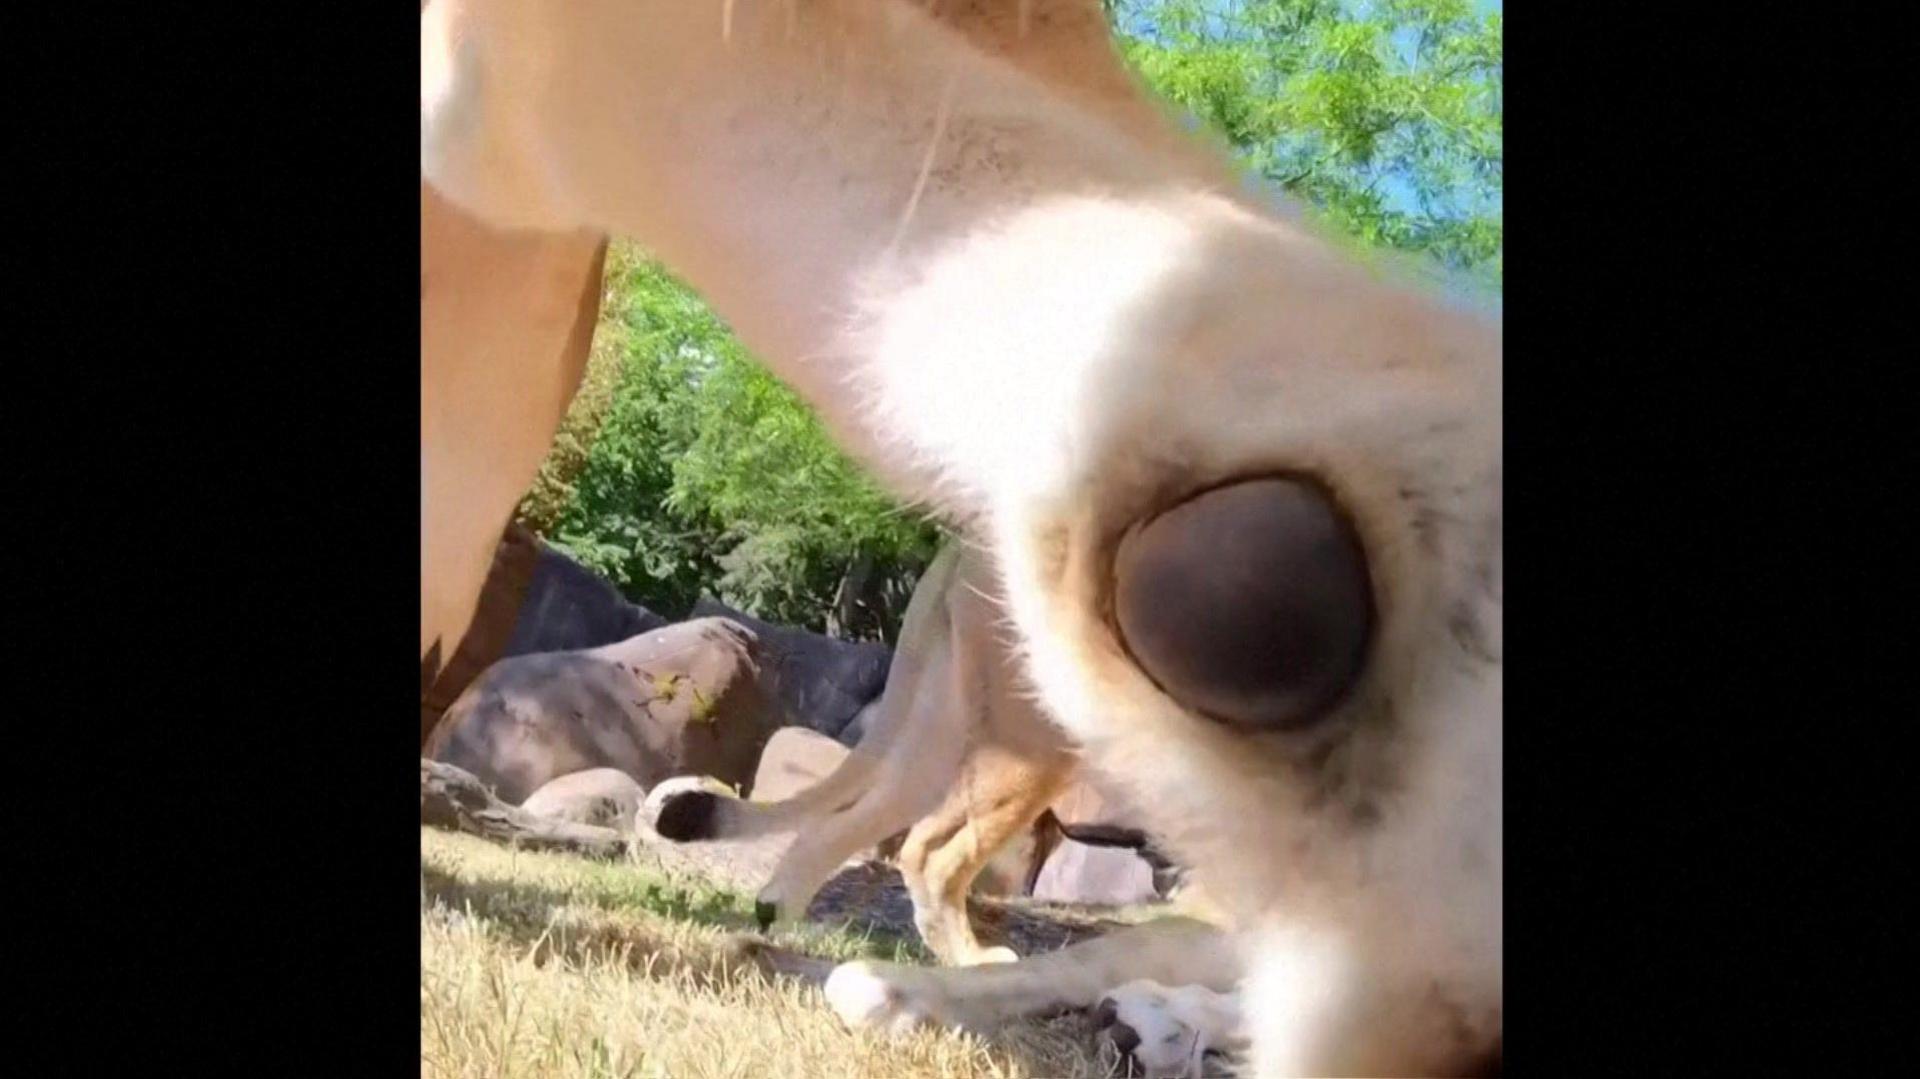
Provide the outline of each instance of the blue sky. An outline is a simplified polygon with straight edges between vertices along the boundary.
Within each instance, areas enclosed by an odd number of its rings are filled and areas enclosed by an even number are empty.
[[[1391,208],[1405,212],[1417,210],[1417,200],[1409,183],[1398,177],[1390,176],[1383,181],[1381,189]],[[1477,13],[1482,15],[1496,13],[1503,14],[1504,0],[1480,0],[1474,5]],[[1399,36],[1404,39],[1395,41],[1404,51],[1411,51],[1413,34],[1409,31]]]
[[[1391,208],[1405,212],[1417,209],[1417,200],[1411,187],[1405,180],[1395,177],[1388,177],[1382,182],[1381,190]],[[1504,13],[1504,0],[1477,0],[1473,7],[1478,14]],[[1406,40],[1400,43],[1403,49],[1411,49],[1412,39],[1410,31]]]

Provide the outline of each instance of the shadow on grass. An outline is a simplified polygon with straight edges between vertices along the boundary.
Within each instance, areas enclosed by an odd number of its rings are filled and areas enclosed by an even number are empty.
[[[843,870],[827,882],[809,906],[808,919],[825,924],[846,926],[849,930],[893,937],[908,942],[908,952],[916,962],[933,962],[921,944],[914,921],[912,903],[897,868],[880,862],[866,862]],[[967,913],[980,941],[985,945],[1004,944],[1023,957],[1044,953],[1124,927],[1127,923],[1107,917],[1103,908],[1034,903],[1028,900],[970,896]]]
[[[540,883],[496,878],[463,880],[437,867],[422,866],[422,886],[427,901],[449,912],[472,911],[482,932],[521,951],[543,966],[557,957],[577,966],[611,961],[652,979],[684,972],[702,987],[733,980],[761,967],[748,952],[696,937],[677,937],[670,929],[657,929],[612,917],[623,909],[641,909],[653,915],[729,930],[751,928],[750,916],[729,911],[718,902],[699,902],[657,884],[647,893],[661,897],[659,906],[613,902],[582,888],[554,888]]]
[[[630,970],[653,977],[684,971],[703,984],[755,971],[763,975],[788,974],[795,968],[790,957],[812,953],[808,936],[835,934],[833,927],[807,926],[786,943],[772,943],[759,933],[748,901],[729,893],[644,879],[559,886],[507,877],[463,878],[430,863],[421,865],[422,890],[428,901],[450,912],[472,911],[488,935],[527,951],[536,963],[545,964],[557,955],[574,963],[614,960]],[[856,957],[912,962],[918,944],[874,926],[856,926],[836,933]],[[732,935],[728,940],[680,936],[670,927],[655,928],[616,917],[637,912],[682,925],[709,927]]]
[[[684,976],[693,987],[710,991],[749,978],[791,977],[818,986],[838,959],[823,959],[806,946],[810,933],[836,934],[869,958],[911,962],[920,949],[917,937],[898,937],[884,925],[858,917],[847,918],[848,929],[816,925],[805,928],[791,940],[776,944],[756,932],[750,902],[732,894],[648,880],[587,882],[562,886],[505,877],[462,878],[432,863],[423,863],[421,880],[425,900],[448,913],[472,912],[484,934],[515,949],[543,966],[557,959],[576,967],[611,962],[651,981]],[[1025,1064],[1033,1074],[1056,1074],[1034,1045],[1007,1031],[987,1041]],[[1088,1046],[1096,1040],[1090,1020],[1075,1013],[1046,1021],[1055,1034]],[[717,941],[708,936],[676,933],[674,925],[654,927],[617,917],[633,912],[728,932],[731,938]]]

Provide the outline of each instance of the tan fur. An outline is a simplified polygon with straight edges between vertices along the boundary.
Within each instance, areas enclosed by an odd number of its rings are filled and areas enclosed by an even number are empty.
[[[981,539],[1004,585],[1011,636],[1049,714],[1144,811],[1176,857],[1200,870],[1230,929],[1256,1075],[1434,1074],[1498,1045],[1502,1025],[1500,331],[1367,271],[1232,186],[1224,160],[1183,137],[1092,41],[1091,1],[1034,5],[1082,20],[1033,26],[1026,52],[1002,31],[1015,4],[919,6],[906,0],[438,0],[423,13],[422,171],[434,188],[496,225],[636,236],[700,289],[749,346],[811,402],[840,441],[902,495],[939,510]],[[1300,733],[1246,733],[1189,711],[1132,664],[1110,620],[1114,549],[1129,527],[1208,485],[1272,474],[1312,475],[1355,521],[1371,576],[1377,623],[1362,677],[1335,715]],[[977,969],[891,974],[883,1013],[937,1020]],[[1039,1000],[1062,960],[997,966],[987,984],[1006,1002]],[[495,530],[512,503],[504,491],[479,494]],[[529,434],[545,414],[530,408],[498,419]],[[1075,975],[1116,974],[1090,959]]]
[[[986,1032],[1011,1018],[1068,1007],[1092,1007],[1111,990],[1134,980],[1147,979],[1169,985],[1202,985],[1220,992],[1232,989],[1240,977],[1239,960],[1230,937],[1211,926],[1196,921],[1168,918],[1126,929],[1011,964],[987,964],[964,968],[923,968],[872,962],[845,963],[830,974],[825,991],[830,1002],[846,1021],[903,1030],[930,1019]]]
[[[969,675],[940,706],[955,718],[964,752],[939,807],[913,824],[897,860],[914,903],[917,926],[930,949],[948,963],[964,965],[1014,958],[1009,950],[981,948],[967,919],[966,895],[986,864],[1017,835],[1028,830],[1075,775],[1076,759],[1064,736],[1038,711],[1005,638],[997,582],[979,555],[965,549],[944,598],[954,624],[949,645]],[[924,728],[914,727],[905,734],[917,742],[928,737]]]
[[[1036,760],[1000,745],[974,745],[957,780],[939,809],[912,826],[897,860],[914,904],[917,926],[928,947],[943,960],[960,965],[1014,958],[1010,950],[981,947],[967,919],[966,897],[973,882],[995,855],[1015,837],[1032,828],[1049,803],[1061,793],[1073,774],[1071,759],[1063,753]]]
[[[924,574],[909,605],[886,689],[868,723],[866,736],[838,768],[790,799],[766,804],[729,798],[714,807],[710,839],[736,839],[789,830],[797,836],[759,897],[787,920],[797,919],[828,876],[859,851],[909,828],[897,858],[923,941],[938,958],[956,966],[1014,958],[1008,949],[981,947],[972,930],[965,905],[972,885],[996,854],[1035,822],[1072,779],[1078,762],[1063,734],[1040,714],[1023,684],[1001,627],[997,583],[981,557],[956,543],[946,548]],[[649,815],[657,817],[668,798],[692,785],[669,781],[649,795]]]
[[[424,182],[421,189],[421,420],[422,538],[421,653],[424,660],[437,646],[440,664],[447,662],[466,633],[507,518],[534,478],[582,375],[598,310],[605,239],[587,232],[574,235],[514,234],[491,228],[448,202]]]

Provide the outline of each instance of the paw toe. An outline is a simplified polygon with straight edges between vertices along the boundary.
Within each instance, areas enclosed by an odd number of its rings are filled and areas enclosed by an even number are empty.
[[[881,1025],[891,1018],[900,1001],[900,994],[867,963],[857,961],[841,964],[832,971],[825,984],[824,993],[830,1006],[841,1020],[850,1027],[873,1026]]]

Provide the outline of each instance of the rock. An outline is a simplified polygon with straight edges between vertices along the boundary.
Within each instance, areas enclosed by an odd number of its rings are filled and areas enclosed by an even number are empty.
[[[852,752],[833,738],[804,727],[785,727],[775,732],[763,750],[753,781],[753,800],[760,802],[780,801],[793,796],[818,782],[840,765]]]
[[[857,746],[870,729],[880,704],[880,698],[875,698],[857,712],[854,716],[834,737],[841,744],[850,747]]]
[[[1127,905],[1153,902],[1159,898],[1151,865],[1136,853],[1124,848],[1095,846],[1065,838],[1049,855],[1035,883],[1033,899],[1046,902],[1094,905]]]
[[[627,640],[672,624],[667,618],[627,600],[613,584],[543,542],[503,656],[590,649]]]
[[[421,737],[423,746],[448,709],[482,672],[501,659],[517,655],[590,649],[623,641],[669,624],[667,619],[626,600],[613,585],[516,524],[509,524],[498,546],[473,619],[452,656],[436,669],[423,668]]]
[[[520,808],[527,813],[547,818],[615,828],[624,834],[631,831],[645,791],[629,774],[614,768],[595,768],[567,774],[549,781],[527,798]]]
[[[513,633],[519,610],[531,582],[542,550],[538,540],[526,529],[516,524],[509,526],[496,550],[472,621],[452,654],[436,667],[422,665],[421,736],[423,747],[447,710],[483,671],[504,656]]]
[[[749,789],[762,748],[779,724],[779,711],[766,700],[755,672],[754,634],[726,619],[706,618],[673,625],[614,644],[583,651],[540,653],[506,658],[489,667],[452,706],[427,743],[424,756],[466,769],[508,802],[519,803],[555,777],[604,766],[621,770],[649,789],[670,775],[703,774]]]
[[[702,597],[693,608],[693,617],[725,617],[746,626],[758,636],[762,678],[769,696],[777,701],[786,714],[782,725],[800,725],[832,737],[850,747],[858,742],[858,731],[850,738],[846,730],[864,707],[877,700],[884,688],[891,660],[891,649],[880,643],[843,641],[798,628],[769,624],[733,609],[710,597]]]
[[[421,823],[539,850],[564,851],[602,859],[625,858],[633,845],[625,833],[609,828],[540,817],[503,802],[472,775],[454,766],[421,758]]]

